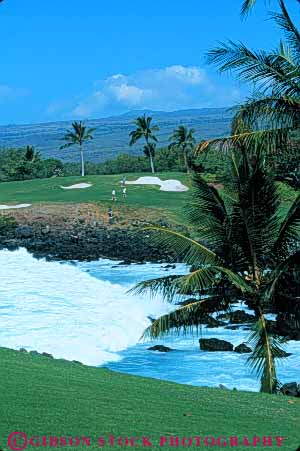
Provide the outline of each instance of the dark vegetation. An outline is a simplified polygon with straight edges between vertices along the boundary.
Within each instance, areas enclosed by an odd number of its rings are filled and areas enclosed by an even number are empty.
[[[64,162],[58,159],[43,159],[40,153],[30,147],[17,149],[3,149],[0,153],[0,182],[48,178],[58,176],[79,176],[81,169],[80,162]],[[149,173],[149,157],[145,155],[120,154],[115,158],[102,163],[96,163],[89,161],[85,161],[85,175],[110,175],[128,173]],[[276,155],[269,156],[269,163],[272,167],[277,180],[288,184],[297,190],[300,186],[300,177],[299,144],[296,140],[293,145],[293,151],[287,150]],[[190,167],[198,172],[206,174],[214,174],[216,178],[222,181],[228,171],[228,159],[223,154],[219,154],[212,150],[208,150],[199,156],[189,153],[188,162]],[[186,172],[186,167],[182,150],[177,147],[165,147],[157,150],[155,154],[155,168],[157,172]],[[28,148],[33,150],[34,156],[28,155]]]
[[[35,151],[34,148],[27,146],[26,148],[16,149],[9,149],[3,150],[0,154],[0,181],[12,181],[25,180],[37,178],[46,178],[61,174],[63,170],[63,163],[56,159],[42,159],[41,154]]]

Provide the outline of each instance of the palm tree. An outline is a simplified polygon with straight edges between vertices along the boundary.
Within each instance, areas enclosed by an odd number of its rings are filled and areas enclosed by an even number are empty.
[[[265,168],[261,154],[249,159],[247,152],[232,153],[232,167],[223,193],[210,185],[197,173],[193,178],[193,188],[187,212],[191,224],[195,229],[195,236],[187,236],[174,230],[157,226],[146,227],[146,231],[152,231],[153,240],[156,244],[174,250],[179,260],[187,263],[191,268],[187,275],[174,275],[155,279],[140,283],[134,288],[134,292],[143,293],[148,290],[153,294],[161,293],[165,300],[175,305],[175,310],[155,320],[144,332],[144,337],[157,338],[173,331],[185,333],[199,328],[206,313],[229,311],[232,303],[243,302],[256,313],[256,322],[249,340],[253,347],[249,362],[261,379],[261,391],[271,393],[275,391],[277,383],[276,368],[276,358],[282,356],[281,339],[272,332],[265,318],[265,311],[283,312],[300,323],[300,251],[294,243],[300,238],[300,194],[295,200],[285,215],[282,214],[278,189],[271,174]]]
[[[145,144],[143,149],[144,153],[150,160],[151,164],[151,169],[153,166],[153,171],[152,171],[154,174],[154,161],[156,150],[156,143],[154,142],[150,142],[147,144]]]
[[[134,123],[136,125],[136,129],[130,133],[130,141],[129,145],[131,146],[137,142],[142,138],[145,139],[147,151],[149,155],[150,162],[151,168],[152,173],[155,173],[154,163],[153,159],[153,155],[151,151],[149,151],[149,144],[159,141],[156,137],[153,132],[159,130],[158,126],[154,125],[155,126],[151,125],[152,117],[144,115],[137,118]]]
[[[255,85],[256,91],[248,101],[237,109],[233,124],[232,136],[227,139],[215,140],[212,144],[230,146],[238,144],[247,145],[248,148],[259,146],[263,143],[266,151],[271,152],[281,147],[283,143],[288,143],[287,139],[291,131],[300,128],[300,85],[299,81],[300,73],[300,30],[293,22],[286,7],[284,0],[279,0],[281,12],[271,13],[271,17],[285,34],[286,42],[281,42],[276,50],[268,51],[253,51],[241,43],[227,42],[209,52],[208,57],[209,63],[217,65],[221,72],[231,71],[236,73],[240,80]],[[255,2],[247,2],[251,4]]]
[[[63,139],[68,142],[59,148],[62,149],[70,147],[75,145],[79,146],[80,153],[81,159],[81,176],[84,177],[85,175],[84,156],[83,149],[83,145],[85,142],[93,139],[93,134],[96,129],[94,128],[87,128],[82,121],[78,122],[74,121],[72,124],[73,130],[68,130]]]
[[[188,153],[192,151],[195,145],[196,141],[194,137],[195,130],[181,125],[176,129],[175,129],[173,133],[169,139],[171,142],[168,149],[172,149],[176,148],[181,150],[184,158],[185,168],[186,166],[187,173],[189,173]]]
[[[29,146],[28,144],[25,149],[25,160],[30,162],[34,162],[40,160],[41,156],[40,152],[35,151],[35,150],[34,146]]]

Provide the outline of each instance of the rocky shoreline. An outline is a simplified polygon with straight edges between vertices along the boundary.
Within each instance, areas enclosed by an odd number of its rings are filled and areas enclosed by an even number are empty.
[[[4,249],[14,250],[20,247],[24,247],[37,258],[43,257],[53,260],[70,260],[89,261],[96,260],[100,258],[108,258],[114,260],[121,260],[128,264],[135,262],[139,263],[150,262],[166,263],[172,260],[171,255],[162,249],[151,244],[149,233],[141,232],[137,234],[135,229],[127,229],[115,228],[110,230],[104,227],[87,227],[83,229],[70,231],[53,232],[47,228],[39,230],[32,226],[21,226],[16,229],[15,232],[0,236],[0,248]]]
[[[109,224],[105,216],[94,207],[89,205],[77,210],[66,205],[65,212],[59,212],[49,206],[31,209],[26,212],[14,212],[6,213],[6,216],[13,216],[17,224],[15,228],[0,232],[0,248],[14,250],[20,247],[24,247],[37,258],[45,258],[53,260],[69,260],[90,261],[105,258],[119,260],[129,263],[133,262],[140,263],[148,262],[168,263],[174,260],[174,256],[160,246],[154,244],[151,239],[151,232],[143,231],[142,228],[155,222],[149,221],[144,217],[132,218],[128,222],[123,221],[121,216],[116,215],[112,224]],[[170,226],[164,218],[156,220],[155,224],[166,226]]]
[[[14,211],[13,215],[17,226],[0,232],[0,249],[16,250],[20,247],[25,248],[37,258],[45,258],[49,260],[64,260],[91,261],[103,258],[120,261],[124,264],[149,262],[154,263],[174,263],[176,256],[169,251],[158,245],[151,238],[151,232],[143,230],[143,227],[153,224],[175,228],[186,233],[187,229],[174,223],[170,224],[165,217],[153,219],[148,211],[143,215],[140,210],[138,216],[126,212],[126,222],[120,210],[116,215],[112,224],[107,223],[106,211],[99,210],[99,206],[86,204],[81,206],[67,205],[41,205],[30,208],[26,212]],[[215,318],[207,314],[207,320],[202,322],[209,328],[219,327],[223,326],[229,329],[237,329],[241,327],[250,329],[255,317],[242,311],[231,312],[230,318],[221,315]],[[300,340],[300,331],[298,326],[290,322],[279,313],[275,321],[268,321],[269,330],[289,340]],[[1,214],[12,217],[12,212]],[[229,319],[229,324],[224,323],[224,319]]]

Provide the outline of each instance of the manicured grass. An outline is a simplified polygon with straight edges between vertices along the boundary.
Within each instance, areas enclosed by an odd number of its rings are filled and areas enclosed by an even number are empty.
[[[190,192],[168,192],[160,191],[159,186],[139,185],[131,185],[127,186],[127,191],[128,195],[125,201],[122,197],[120,181],[122,177],[121,175],[105,176],[68,177],[11,182],[1,183],[0,196],[0,203],[29,203],[33,204],[42,203],[87,203],[92,202],[100,204],[106,208],[112,205],[111,198],[112,189],[116,189],[118,198],[115,206],[126,207],[126,205],[137,209],[142,208],[149,208],[161,210],[175,218],[179,218],[181,222],[185,222],[186,216],[183,209]],[[170,172],[154,174],[163,180],[170,179],[180,180],[184,184],[191,187],[191,177],[187,174]],[[286,185],[281,184],[281,189],[282,199],[286,208],[295,197],[297,193]],[[63,190],[60,185],[67,186],[82,182],[86,183],[90,182],[93,186],[86,189]],[[127,180],[135,180],[141,176],[147,176],[153,174],[139,173],[127,174]],[[214,181],[214,176],[209,174],[205,177],[210,181]]]
[[[97,437],[102,436],[108,438],[109,434],[116,436],[139,437],[150,436],[155,450],[162,449],[157,444],[159,436],[168,436],[195,437],[211,435],[216,437],[225,436],[251,437],[256,436],[284,436],[288,438],[281,449],[285,451],[295,451],[300,442],[300,400],[281,396],[275,396],[218,389],[199,388],[121,374],[68,362],[24,354],[11,350],[0,348],[0,378],[1,382],[0,401],[0,449],[8,450],[7,436],[14,431],[22,431],[29,435],[48,436],[92,436],[93,449],[97,447]],[[232,448],[241,451],[249,448],[242,446]],[[274,445],[266,449],[274,450],[279,449]],[[41,449],[55,449],[47,446]],[[166,445],[164,449],[174,449]],[[200,449],[193,445],[190,449]],[[74,446],[67,449],[79,449]],[[210,449],[222,449],[215,447]]]
[[[71,177],[31,180],[25,181],[1,183],[0,196],[0,203],[33,203],[64,202],[68,203],[99,202],[111,205],[111,195],[112,189],[116,189],[118,197],[117,205],[126,205],[140,207],[163,208],[180,215],[188,193],[168,192],[159,191],[160,186],[130,185],[127,188],[128,197],[124,201],[122,197],[120,181],[123,176],[117,175],[111,176],[88,176],[84,178],[80,177]],[[164,180],[169,179],[176,179],[187,185],[191,184],[188,176],[182,173],[158,173],[157,176]],[[68,186],[82,182],[86,183],[91,182],[93,186],[85,189],[63,190],[60,186]],[[141,176],[146,176],[151,174],[140,173],[142,174],[127,174],[127,180],[135,180]]]

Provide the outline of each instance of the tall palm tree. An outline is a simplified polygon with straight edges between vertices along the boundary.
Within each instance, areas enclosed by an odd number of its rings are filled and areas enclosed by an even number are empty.
[[[156,338],[174,331],[184,333],[199,327],[205,314],[230,310],[231,305],[237,302],[243,302],[256,313],[256,323],[249,339],[254,349],[248,361],[261,378],[261,392],[273,393],[277,384],[276,367],[276,358],[282,356],[281,339],[272,332],[265,318],[265,311],[285,312],[287,316],[296,319],[300,326],[300,250],[295,245],[295,241],[300,239],[300,194],[295,200],[286,214],[282,215],[278,189],[271,174],[264,167],[261,154],[249,159],[247,152],[233,153],[231,173],[227,180],[224,192],[219,191],[208,183],[198,174],[194,175],[194,185],[187,210],[188,218],[195,229],[195,237],[188,236],[164,227],[153,226],[146,229],[153,232],[153,239],[155,243],[175,251],[179,260],[187,263],[192,268],[187,275],[174,275],[146,281],[137,285],[133,291],[141,293],[149,290],[152,294],[161,293],[165,300],[175,305],[175,310],[155,320],[144,333],[145,337]]]
[[[196,141],[194,137],[195,130],[191,128],[186,127],[181,125],[176,129],[175,129],[173,133],[169,139],[171,142],[168,149],[172,149],[176,148],[181,150],[184,158],[185,168],[186,166],[187,173],[189,173],[189,168],[188,155],[194,148]]]
[[[293,22],[286,7],[284,0],[279,0],[280,12],[270,13],[273,20],[285,34],[286,42],[281,42],[277,48],[271,51],[253,51],[241,43],[227,42],[212,50],[208,54],[208,61],[218,66],[220,72],[230,71],[235,72],[240,80],[255,86],[256,90],[251,98],[237,109],[233,125],[232,136],[228,139],[215,140],[212,144],[229,146],[237,144],[245,144],[250,148],[264,143],[265,149],[270,152],[279,147],[286,141],[291,131],[300,128],[300,35],[300,30]]]
[[[159,130],[158,126],[154,125],[151,125],[152,117],[148,116],[144,115],[137,118],[134,123],[136,125],[136,129],[130,132],[130,141],[129,145],[131,146],[137,142],[143,137],[146,143],[146,147],[148,150],[151,168],[152,173],[155,173],[154,162],[153,155],[151,151],[149,151],[149,144],[153,143],[158,141],[154,133],[154,132]]]
[[[93,139],[93,134],[96,129],[94,128],[87,128],[82,121],[78,122],[72,122],[72,130],[68,130],[63,139],[68,142],[66,144],[61,146],[60,149],[64,149],[75,145],[79,146],[80,153],[81,159],[81,176],[84,177],[85,175],[84,156],[83,147],[84,143],[88,141]]]
[[[153,171],[151,172],[154,172],[154,161],[156,150],[156,143],[154,142],[150,142],[147,144],[145,144],[143,149],[144,153],[152,162],[153,166]],[[152,166],[151,167],[152,169]]]
[[[28,144],[25,149],[25,160],[27,161],[34,162],[40,160],[41,156],[40,152],[36,151],[35,150],[34,146],[29,146]]]

